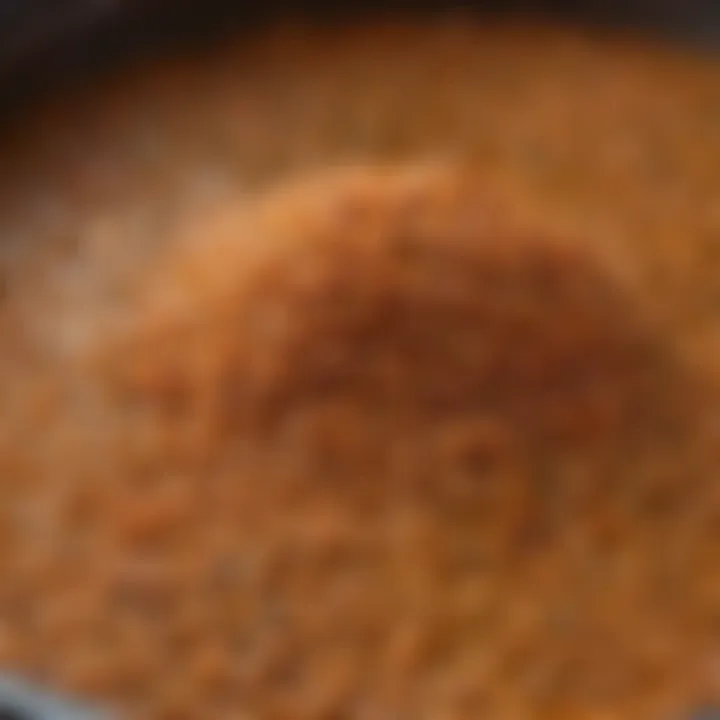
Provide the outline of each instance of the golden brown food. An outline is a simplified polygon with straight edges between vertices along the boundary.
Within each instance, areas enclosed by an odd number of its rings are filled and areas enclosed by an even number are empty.
[[[439,167],[338,170],[273,192],[267,197],[204,219],[190,233],[198,236],[160,269],[151,267],[148,290],[131,313],[136,321],[126,347],[104,349],[136,402],[144,400],[171,420],[202,427],[220,444],[225,434],[268,435],[308,413],[330,408],[355,415],[363,424],[429,423],[434,432],[442,423],[487,420],[548,448],[558,443],[586,447],[617,444],[672,420],[688,389],[679,389],[674,347],[661,336],[644,297],[626,276],[627,263],[613,262],[586,241],[563,238],[559,229],[531,223],[526,206],[500,198],[470,174]]]
[[[717,479],[717,265],[720,69],[717,62],[624,39],[517,26],[485,28],[457,20],[429,25],[287,31],[118,77],[107,89],[47,109],[2,148],[0,346],[0,665],[108,701],[138,718],[250,717],[262,720],[333,718],[673,718],[719,696],[720,506]],[[419,160],[460,158],[480,171],[459,175]],[[316,168],[350,161],[356,169],[315,174]]]

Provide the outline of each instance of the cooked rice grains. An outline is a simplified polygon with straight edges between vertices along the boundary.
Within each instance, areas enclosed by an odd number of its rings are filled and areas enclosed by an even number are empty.
[[[632,248],[551,210],[549,204],[494,176],[432,166],[390,165],[321,172],[197,215],[176,238],[135,264],[127,295],[111,303],[120,313],[70,305],[74,326],[30,324],[37,335],[7,350],[2,384],[18,401],[6,405],[0,460],[8,502],[2,509],[0,658],[8,667],[113,702],[133,717],[346,718],[664,718],[718,697],[718,503],[710,378],[675,332],[675,324]],[[4,337],[25,338],[9,314],[1,319]],[[23,352],[46,359],[38,368],[25,362]],[[12,306],[35,317],[38,306]]]
[[[58,619],[57,603],[47,603],[39,631],[69,659],[53,672],[123,702],[155,703],[157,716],[222,716],[243,710],[253,716],[306,718],[407,713],[418,716],[579,716],[603,710],[650,717],[694,688],[711,613],[702,573],[709,579],[706,482],[695,436],[692,383],[627,264],[533,220],[526,204],[514,206],[468,175],[433,168],[387,169],[338,171],[288,187],[205,220],[143,273],[147,279],[112,339],[97,333],[88,355],[102,397],[96,415],[115,424],[101,451],[90,447],[60,474],[88,476],[65,490],[76,523],[87,524],[85,546],[61,547],[76,554],[76,578],[60,578],[61,594],[79,593]]]

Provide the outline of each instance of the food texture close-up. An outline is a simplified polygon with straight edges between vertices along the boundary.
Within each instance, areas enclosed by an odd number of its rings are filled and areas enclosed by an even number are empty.
[[[27,2],[0,1],[0,712],[2,720],[191,719],[290,720],[712,720],[720,710],[720,16],[713,1],[439,4],[418,9],[302,3],[262,9],[240,2]]]

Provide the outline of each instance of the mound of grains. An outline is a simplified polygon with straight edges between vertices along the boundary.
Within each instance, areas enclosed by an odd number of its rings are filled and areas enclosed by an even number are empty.
[[[564,240],[559,232],[532,223],[527,206],[502,201],[469,174],[426,168],[372,170],[363,168],[326,174],[276,191],[261,200],[208,217],[188,234],[195,241],[175,252],[166,267],[152,268],[140,303],[130,311],[136,323],[126,348],[111,347],[110,358],[134,401],[143,398],[175,423],[183,420],[214,443],[252,434],[272,440],[316,412],[338,414],[337,432],[343,435],[343,415],[356,417],[363,435],[383,422],[392,427],[429,423],[433,433],[443,422],[498,422],[507,431],[546,447],[617,445],[671,420],[679,401],[670,344],[661,341],[644,299],[623,274],[587,242]]]
[[[414,26],[290,31],[122,76],[71,108],[55,107],[17,131],[0,175],[0,397],[0,665],[29,678],[105,701],[132,717],[286,720],[675,718],[720,699],[720,501],[717,478],[717,280],[713,271],[720,130],[712,118],[720,87],[718,64],[631,42],[528,27],[483,28],[459,20]]]

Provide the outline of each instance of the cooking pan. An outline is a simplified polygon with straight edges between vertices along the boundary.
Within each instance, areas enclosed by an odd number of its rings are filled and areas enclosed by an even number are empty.
[[[270,0],[260,3],[241,0],[0,0],[0,123],[48,92],[89,78],[141,54],[166,53],[186,44],[212,41],[225,31],[244,28],[250,33],[256,25],[280,14],[326,19],[340,15],[346,18],[376,10],[408,9],[401,4],[376,0],[353,2]],[[551,14],[565,22],[610,25],[668,37],[676,42],[695,45],[711,52],[720,51],[720,0],[526,0],[481,0],[471,4],[478,12]],[[96,716],[20,683],[9,680],[0,682],[0,720],[71,720]],[[431,12],[450,4],[428,0],[411,6],[414,12]],[[710,709],[691,717],[710,719],[720,716]]]

